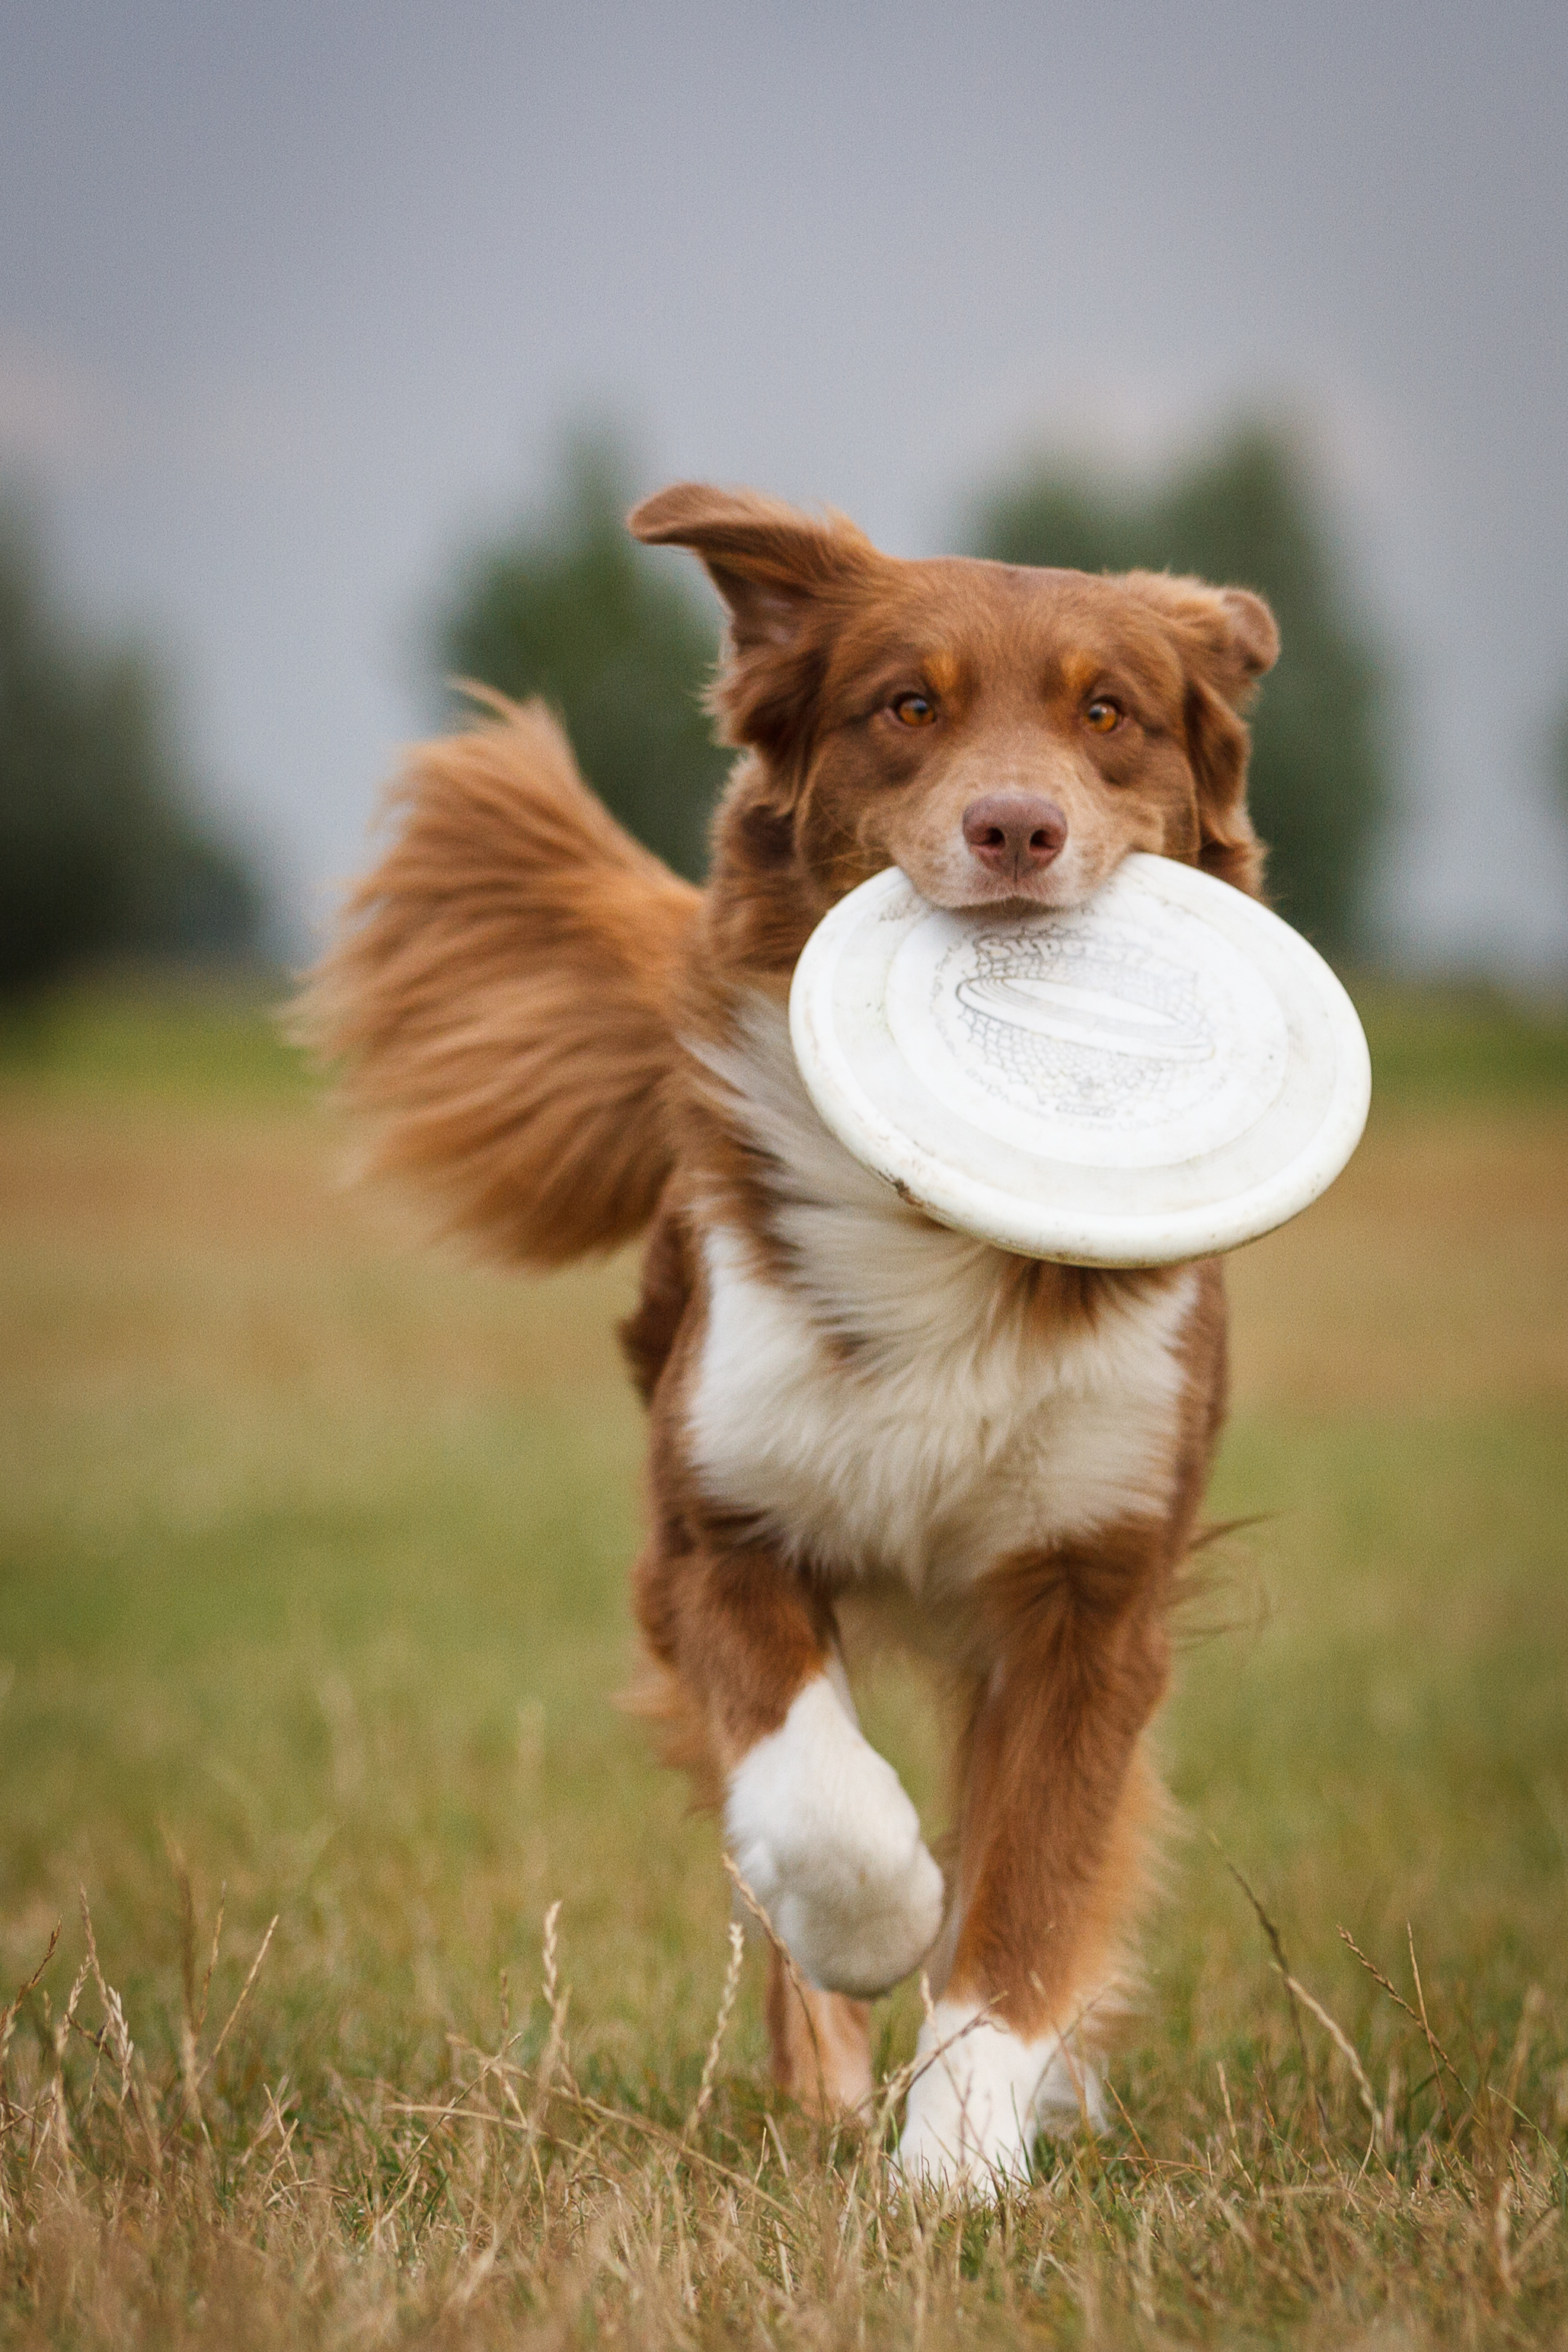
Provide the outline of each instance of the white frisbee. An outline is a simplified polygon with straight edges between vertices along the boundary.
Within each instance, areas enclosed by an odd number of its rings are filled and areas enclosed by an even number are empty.
[[[1148,1266],[1231,1249],[1283,1223],[1318,1197],[1347,1162],[1365,1126],[1371,1066],[1364,1032],[1345,991],[1317,952],[1280,918],[1229,887],[1182,864],[1134,852],[1088,905],[1072,912],[934,908],[894,867],[841,900],[812,933],[796,968],[789,1003],[793,1049],[817,1111],[853,1155],[935,1219],[1022,1255],[1096,1265]]]

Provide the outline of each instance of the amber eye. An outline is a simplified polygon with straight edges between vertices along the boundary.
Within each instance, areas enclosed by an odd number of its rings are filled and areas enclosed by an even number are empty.
[[[903,725],[913,728],[925,727],[935,722],[937,715],[935,704],[925,696],[917,692],[908,692],[896,697],[889,706],[893,716]]]
[[[1103,697],[1094,699],[1087,708],[1085,714],[1086,722],[1092,730],[1103,733],[1112,731],[1119,722],[1122,713],[1117,704]]]

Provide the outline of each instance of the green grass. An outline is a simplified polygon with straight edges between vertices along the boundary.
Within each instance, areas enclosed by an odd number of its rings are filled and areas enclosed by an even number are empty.
[[[99,982],[72,985],[0,1018],[0,1080],[70,1094],[229,1102],[306,1096],[312,1082],[300,1056],[290,1049],[267,1010],[287,998],[287,981],[260,973],[234,981],[173,980],[130,971],[113,987]],[[1378,1097],[1385,1103],[1537,1098],[1568,1094],[1568,1003],[1558,997],[1519,996],[1479,983],[1419,988],[1367,973],[1349,982],[1371,1044]]]
[[[1560,999],[1522,999],[1480,985],[1417,989],[1370,979],[1351,984],[1372,1048],[1376,1093],[1382,1101],[1472,1102],[1479,1097],[1523,1100],[1568,1095],[1568,1006]]]
[[[271,1010],[287,999],[288,982],[265,971],[238,977],[167,976],[131,971],[115,981],[71,984],[0,1013],[0,1086],[93,1099],[248,1103],[305,1097],[313,1083],[302,1056],[287,1045]]]
[[[1322,1205],[1236,1263],[1238,1397],[1212,1508],[1256,1523],[1207,1553],[1160,1741],[1183,1818],[1145,1945],[1147,1990],[1112,2076],[1122,2108],[1105,2137],[1043,2153],[1035,2187],[1001,2210],[909,2207],[856,2132],[824,2137],[768,2092],[755,1962],[748,1964],[701,2120],[684,2140],[725,1983],[727,1906],[715,1836],[611,1702],[630,1661],[624,1570],[637,1536],[641,1430],[609,1337],[630,1278],[621,1265],[526,1286],[422,1253],[391,1218],[332,1190],[333,1133],[253,1005],[80,996],[0,1061],[0,1968],[19,1983],[65,1922],[55,1959],[16,2018],[0,2105],[0,2343],[468,2344],[1519,2343],[1568,2334],[1568,1113],[1552,1024],[1493,1006],[1483,1018],[1390,998],[1371,1021],[1385,1093],[1362,1154]],[[868,1694],[869,1726],[939,1822],[936,1752],[916,1688],[890,1668]],[[1296,1978],[1347,2036],[1379,2115],[1375,2135],[1350,2063],[1310,2009],[1294,2010],[1233,1863],[1269,1913]],[[123,2071],[92,1974],[60,2023],[86,1950],[78,1888],[136,2050]],[[1343,1926],[1413,2006],[1412,1938],[1443,2074],[1423,2032],[1339,1940]],[[559,1899],[565,2053],[538,1986],[544,1915]],[[918,2013],[907,1990],[881,2011],[883,2065],[908,2054]],[[275,1914],[273,1942],[214,2066],[198,2078]],[[206,2019],[190,2044],[221,1890],[225,1919]]]

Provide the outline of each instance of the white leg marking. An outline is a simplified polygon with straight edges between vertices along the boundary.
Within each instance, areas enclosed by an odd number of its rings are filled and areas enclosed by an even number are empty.
[[[735,1861],[808,1979],[819,1988],[869,1998],[886,1990],[912,1969],[929,1948],[940,1927],[944,1895],[942,1874],[922,1841],[918,1818],[893,1768],[863,1738],[829,1675],[822,1675],[800,1690],[779,1729],[756,1743],[731,1776],[725,1816],[727,1838]]]
[[[1103,2120],[1098,2074],[1052,2032],[1028,2042],[998,2021],[973,2022],[980,2013],[973,2004],[941,2001],[920,2032],[916,2057],[929,2061],[910,2089],[898,2155],[899,2167],[911,2180],[940,2187],[961,2180],[981,2193],[999,2179],[1024,2179],[1037,2132],[1069,2132],[1083,2118],[1098,2128]]]

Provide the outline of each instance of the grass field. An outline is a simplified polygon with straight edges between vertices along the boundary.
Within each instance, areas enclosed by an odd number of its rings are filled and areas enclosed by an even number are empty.
[[[1234,1262],[1237,1402],[1211,1506],[1259,1522],[1210,1553],[1161,1742],[1186,1824],[1145,1941],[1146,1998],[1114,2068],[1112,2128],[1043,2155],[1032,2188],[990,2208],[910,2202],[885,2179],[874,2134],[817,2131],[768,2090],[754,1957],[714,2058],[729,1946],[716,1838],[611,1703],[629,1657],[623,1570],[637,1535],[640,1430],[610,1336],[630,1283],[622,1264],[528,1286],[426,1255],[389,1209],[333,1189],[339,1139],[255,1008],[204,998],[84,995],[3,1041],[0,1120],[0,2005],[58,1947],[0,2029],[0,2344],[467,2345],[1478,2344],[1568,2341],[1568,1031],[1489,1003],[1371,993],[1380,1097],[1364,1150],[1325,1202]],[[868,1696],[869,1726],[938,1824],[940,1799],[923,1710],[891,1670]],[[895,2079],[919,2018],[907,1990],[883,2011],[882,2063]],[[1295,1996],[1237,1871],[1278,1931]],[[553,2014],[539,1953],[552,1915]]]

